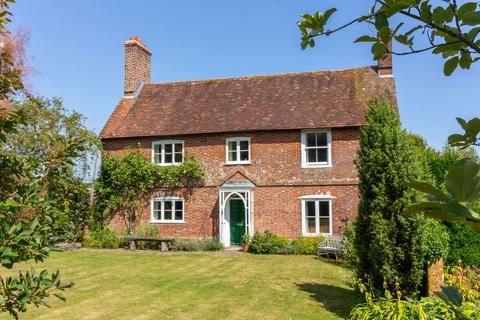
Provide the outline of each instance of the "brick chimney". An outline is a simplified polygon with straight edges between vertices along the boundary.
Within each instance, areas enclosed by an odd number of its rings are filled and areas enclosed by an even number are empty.
[[[142,44],[141,38],[133,35],[129,40],[124,43],[125,49],[125,67],[124,90],[124,96],[133,96],[137,88],[142,85],[150,83],[151,75],[151,52],[143,42]]]
[[[378,75],[381,77],[392,77],[393,75],[393,71],[392,54],[390,53],[382,60],[378,60]],[[392,41],[390,41],[387,46],[389,52],[392,52]]]

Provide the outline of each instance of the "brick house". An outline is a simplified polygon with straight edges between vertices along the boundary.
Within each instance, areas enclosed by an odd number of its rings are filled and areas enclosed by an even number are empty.
[[[150,64],[151,52],[139,38],[133,37],[125,43],[125,81],[124,94],[100,134],[106,152],[120,156],[129,147],[139,148],[151,161],[160,165],[175,165],[183,161],[185,154],[194,154],[203,166],[206,174],[201,186],[180,188],[174,191],[159,188],[153,192],[150,201],[146,201],[139,222],[157,225],[161,235],[185,238],[218,238],[226,246],[238,242],[243,234],[266,230],[290,238],[321,234],[341,233],[346,223],[355,217],[359,201],[358,178],[354,161],[359,142],[359,128],[364,122],[364,114],[368,100],[374,97],[384,97],[396,102],[391,58],[381,61],[379,65],[343,70],[165,83],[150,83]],[[116,228],[125,228],[126,223],[120,213],[111,217],[110,224]]]

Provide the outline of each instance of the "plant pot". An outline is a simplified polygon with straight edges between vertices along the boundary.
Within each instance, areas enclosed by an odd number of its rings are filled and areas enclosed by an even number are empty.
[[[248,243],[244,243],[242,246],[242,251],[246,253],[247,253],[249,248],[249,244]]]

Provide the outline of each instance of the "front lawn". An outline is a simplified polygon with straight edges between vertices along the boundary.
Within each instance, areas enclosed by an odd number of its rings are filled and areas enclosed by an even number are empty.
[[[75,287],[66,292],[67,303],[52,298],[53,309],[42,307],[21,317],[21,319],[225,319],[344,319],[358,299],[348,284],[351,274],[348,270],[335,264],[316,260],[313,256],[237,255],[221,253],[165,254],[151,252],[101,251],[54,252],[46,263],[36,265],[35,269],[47,268],[52,271],[59,267],[63,278],[75,282]]]

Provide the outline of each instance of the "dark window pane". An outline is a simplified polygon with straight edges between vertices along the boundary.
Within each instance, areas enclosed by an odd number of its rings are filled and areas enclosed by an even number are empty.
[[[315,217],[315,201],[306,201],[306,216]]]
[[[307,133],[306,136],[307,140],[306,138],[306,144],[309,148],[310,147],[316,146],[315,137],[315,133]]]
[[[240,160],[243,161],[247,161],[249,160],[249,156],[248,151],[241,151],[240,154]]]
[[[164,220],[172,220],[172,211],[170,210],[164,210]]]
[[[319,132],[321,133],[317,133],[317,146],[327,146],[327,133],[325,132]]]
[[[307,221],[307,232],[310,233],[316,233],[315,218],[308,218]]]
[[[175,201],[175,210],[183,210],[183,201]]]
[[[176,210],[175,213],[175,220],[183,220],[183,211]]]
[[[248,151],[249,147],[249,142],[247,141],[240,141],[240,150],[244,151]]]
[[[179,153],[176,153],[175,156],[175,162],[177,163],[181,163],[183,160],[183,154]]]
[[[320,216],[324,217],[328,217],[329,216],[329,212],[330,208],[329,203],[328,201],[321,201],[320,200],[319,205]]]
[[[321,218],[320,221],[320,233],[329,233],[329,223],[330,219],[328,218]]]
[[[182,144],[180,143],[178,143],[174,145],[174,152],[183,152]]]
[[[173,151],[173,145],[171,144],[166,144],[165,143],[164,148],[165,153],[172,153]]]
[[[326,148],[318,148],[320,149],[316,149],[317,155],[317,161],[320,162],[327,162],[328,160],[328,149]]]
[[[237,152],[235,151],[231,152],[229,152],[228,155],[228,161],[237,161]]]
[[[308,149],[306,150],[307,154],[307,162],[312,163],[317,162],[316,155],[316,149]]]
[[[164,210],[172,210],[172,202],[170,201],[165,201],[164,204]]]
[[[157,153],[161,153],[161,146],[162,145],[158,144],[154,146],[154,152]]]
[[[171,154],[165,154],[164,161],[166,163],[172,163],[173,155]]]
[[[154,162],[156,163],[160,163],[160,154],[154,154]]]

